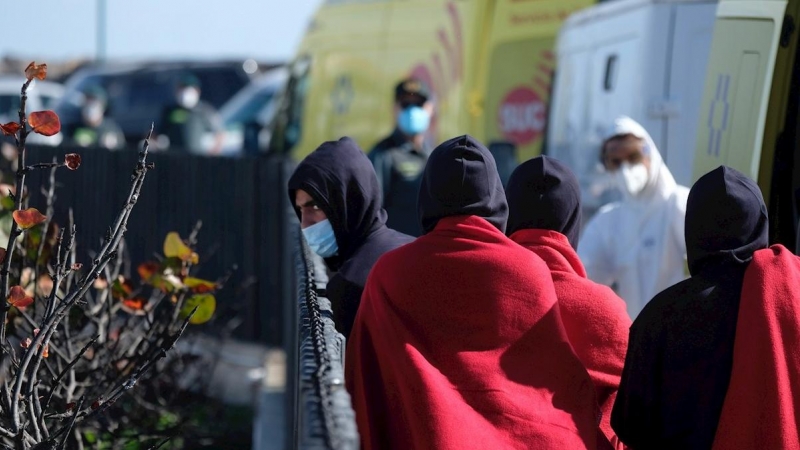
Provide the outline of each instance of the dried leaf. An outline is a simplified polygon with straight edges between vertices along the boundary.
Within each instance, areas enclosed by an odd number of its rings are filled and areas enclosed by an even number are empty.
[[[4,260],[7,253],[7,252],[5,248],[0,248],[0,264],[2,264]]]
[[[61,127],[60,121],[58,116],[53,110],[45,110],[47,111],[42,111],[31,113],[28,121],[34,132],[46,136],[52,136],[56,134],[60,131]]]
[[[25,291],[23,287],[19,286],[13,286],[10,290],[7,300],[9,304],[18,308],[22,309],[32,304],[34,300],[33,297],[28,295]]]
[[[24,339],[26,340],[21,341],[20,346],[21,344],[21,347],[26,349],[29,348],[32,343],[32,340],[29,338]]]
[[[49,297],[54,287],[54,283],[51,277],[46,274],[42,274],[39,279],[37,285],[39,291],[43,297]]]
[[[14,122],[10,122],[5,124],[0,124],[0,129],[5,136],[14,136],[21,128],[20,124]]]
[[[102,278],[98,278],[94,281],[93,286],[94,288],[99,290],[103,290],[108,288],[108,281]]]
[[[184,285],[195,293],[200,294],[212,292],[218,288],[217,284],[213,282],[192,277],[186,277],[183,281]]]
[[[164,254],[167,258],[176,257],[185,262],[190,262],[196,265],[199,261],[199,256],[195,253],[181,239],[178,233],[174,232],[169,232],[166,237],[164,244]]]
[[[137,269],[139,275],[142,281],[146,283],[150,281],[154,275],[160,271],[160,267],[158,263],[151,261],[140,264]]]
[[[76,153],[65,154],[65,165],[68,169],[73,170],[77,170],[81,163],[81,156]]]
[[[71,270],[75,271],[79,271],[83,266],[83,264],[81,263],[75,263],[71,266]]]
[[[42,64],[38,65],[33,62],[31,62],[25,70],[25,75],[28,81],[36,78],[40,80],[45,80],[47,73],[47,64]]]
[[[131,281],[126,279],[122,276],[119,276],[112,285],[112,297],[116,299],[121,301],[129,298],[133,291],[134,287]]]
[[[50,343],[46,344],[42,353],[42,357],[44,358],[48,358],[49,356],[49,344]]]
[[[212,318],[216,308],[216,300],[214,296],[210,294],[197,294],[187,299],[184,305],[181,309],[180,314],[181,318],[187,318],[197,306],[197,311],[188,322],[192,324],[202,324],[207,322]]]
[[[13,212],[13,219],[21,229],[26,230],[31,228],[46,221],[46,217],[35,208],[30,208],[26,210],[18,210]]]

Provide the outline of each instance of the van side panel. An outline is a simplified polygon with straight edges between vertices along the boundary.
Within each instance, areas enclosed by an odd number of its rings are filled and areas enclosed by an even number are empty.
[[[670,67],[666,68],[670,74],[665,115],[667,123],[667,131],[664,137],[667,164],[678,183],[685,186],[691,186],[697,129],[706,71],[710,51],[717,3],[701,3],[699,4],[679,4],[676,11]]]
[[[371,144],[375,125],[380,122],[391,122],[391,109],[377,100],[391,95],[382,75],[385,58],[385,45],[389,16],[389,9],[386,4],[378,3],[332,5],[321,8],[301,46],[298,57],[311,56],[308,89],[305,96],[300,127],[301,138],[293,151],[298,158],[304,157],[324,141],[347,135],[352,137],[362,146]]]
[[[496,2],[496,8],[491,26],[490,53],[487,60],[476,70],[486,70],[486,85],[481,87],[485,92],[482,111],[483,117],[479,124],[487,144],[493,142],[509,142],[515,144],[519,161],[524,161],[540,154],[546,126],[547,113],[553,73],[556,64],[554,52],[555,37],[563,20],[572,13],[594,3],[590,0],[502,0]]]
[[[776,54],[786,3],[781,1],[722,1],[718,10],[699,121],[693,179],[697,178],[723,164],[736,168],[754,179],[758,179],[763,137]]]

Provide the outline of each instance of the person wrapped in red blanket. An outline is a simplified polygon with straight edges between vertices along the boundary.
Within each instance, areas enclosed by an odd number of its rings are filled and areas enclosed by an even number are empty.
[[[423,235],[414,242],[383,255],[370,273],[346,352],[346,383],[351,396],[364,449],[594,449],[598,425],[597,406],[592,381],[570,346],[562,324],[550,272],[541,259],[504,236],[508,212],[504,193],[492,154],[473,137],[461,136],[441,144],[430,156],[423,177],[418,206]]]
[[[570,169],[557,160],[541,155],[518,166],[512,174],[506,188],[509,211],[507,235],[512,239],[544,260],[551,272],[563,321],[570,343],[592,378],[596,389],[603,416],[601,426],[603,434],[615,448],[625,448],[611,428],[610,417],[622,373],[631,322],[624,301],[609,288],[589,280],[576,251],[581,227],[580,185]]]
[[[737,327],[733,350],[733,367],[714,442],[713,450],[746,449],[771,449],[800,450],[800,259],[780,244],[767,249],[757,251],[745,273],[738,315]]]
[[[618,396],[612,414],[612,426],[624,443],[635,449],[799,449],[797,413],[800,407],[800,278],[800,261],[781,246],[768,248],[768,216],[761,192],[756,183],[734,169],[722,166],[700,178],[691,189],[687,205],[685,236],[691,278],[658,294],[634,321]]]

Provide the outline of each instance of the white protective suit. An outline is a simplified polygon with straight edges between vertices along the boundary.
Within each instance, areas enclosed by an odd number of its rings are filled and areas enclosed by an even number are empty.
[[[614,136],[631,134],[644,140],[644,153],[649,156],[651,163],[645,187],[635,196],[622,189],[625,197],[623,201],[603,206],[595,216],[588,222],[578,246],[578,253],[585,266],[589,278],[596,282],[610,286],[615,284],[618,295],[626,301],[629,314],[634,320],[648,301],[661,291],[687,277],[685,268],[686,254],[684,228],[686,205],[689,189],[678,185],[663,161],[651,137],[641,125],[625,116],[617,118],[602,142]]]

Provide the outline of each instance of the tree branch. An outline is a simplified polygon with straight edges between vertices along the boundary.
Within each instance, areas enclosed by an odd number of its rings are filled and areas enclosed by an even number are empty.
[[[21,127],[19,133],[19,137],[16,141],[18,153],[18,163],[16,175],[16,189],[14,197],[15,203],[15,210],[20,210],[24,193],[26,140],[29,133],[27,126],[26,110],[27,90],[32,80],[27,80],[23,85],[21,91],[21,100],[19,112],[19,123]],[[4,260],[0,269],[0,295],[2,295],[2,318],[0,318],[0,351],[6,352],[6,324],[8,312],[10,306],[7,301],[8,291],[9,272],[14,251],[14,244],[21,231],[13,220],[8,242],[6,246],[6,255]]]

